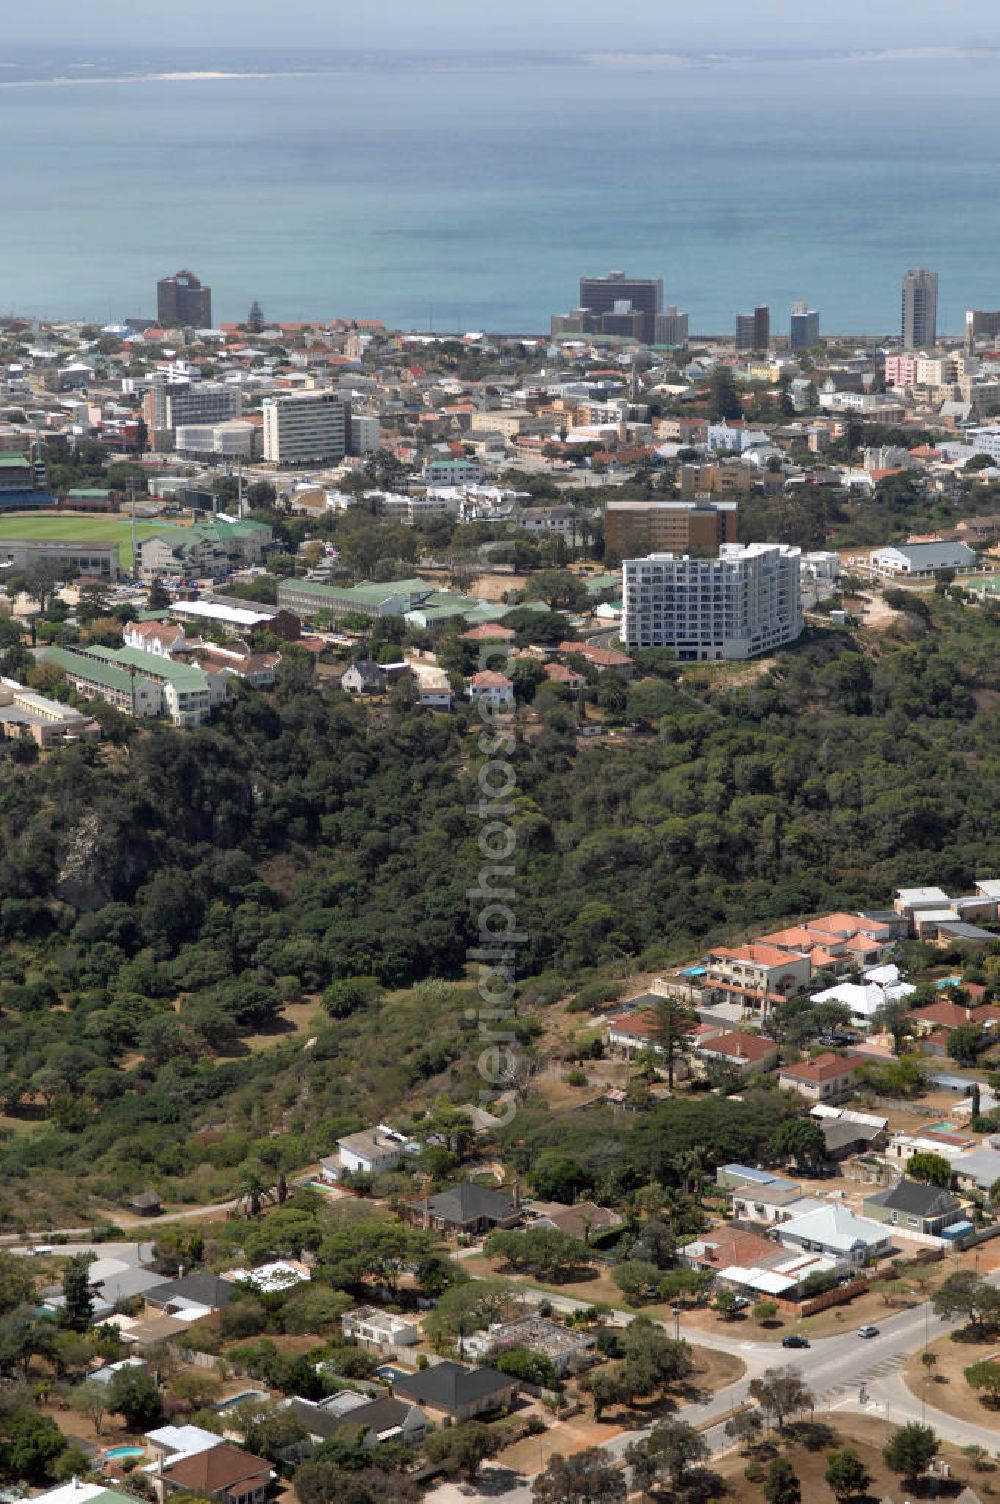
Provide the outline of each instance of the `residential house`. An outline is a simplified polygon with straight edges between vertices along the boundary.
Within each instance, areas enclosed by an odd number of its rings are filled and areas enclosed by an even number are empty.
[[[890,1224],[902,1230],[910,1230],[925,1234],[938,1234],[948,1227],[964,1219],[965,1213],[961,1202],[947,1190],[904,1178],[895,1185],[874,1193],[863,1201],[863,1210],[866,1216],[877,1222]]]
[[[340,1321],[344,1337],[371,1351],[384,1352],[400,1347],[413,1346],[419,1341],[420,1333],[416,1325],[403,1317],[372,1306],[360,1306],[344,1314]]]
[[[512,644],[517,636],[513,628],[506,627],[496,622],[487,622],[476,626],[461,634],[461,640],[477,644]]]
[[[510,1228],[520,1221],[521,1213],[514,1201],[506,1195],[473,1182],[462,1182],[434,1195],[428,1195],[418,1201],[409,1203],[407,1210],[411,1221],[422,1223],[425,1227],[450,1233],[481,1234],[498,1227]]]
[[[825,1118],[819,1122],[824,1135],[827,1160],[836,1162],[858,1153],[864,1153],[881,1147],[885,1139],[884,1119],[881,1126],[877,1123],[862,1121],[853,1116],[841,1118]]]
[[[623,1217],[612,1209],[588,1201],[566,1206],[550,1203],[543,1208],[536,1202],[531,1205],[535,1215],[533,1227],[551,1227],[567,1233],[585,1244],[589,1244],[592,1238],[608,1232],[621,1225]]]
[[[382,1124],[375,1127],[338,1138],[338,1155],[321,1161],[323,1178],[335,1183],[344,1172],[368,1174],[384,1173],[396,1168],[407,1150],[417,1147],[402,1134]]]
[[[157,1191],[151,1189],[147,1189],[131,1196],[125,1203],[127,1210],[136,1216],[150,1217],[159,1215],[162,1211],[162,1199]]]
[[[717,947],[706,956],[705,992],[708,996],[731,997],[741,1001],[745,1008],[757,1009],[765,1014],[772,1004],[783,1002],[806,986],[812,971],[812,962],[807,954],[786,951],[771,945],[752,943],[733,948]]]
[[[677,1255],[679,1263],[690,1269],[716,1272],[732,1265],[759,1266],[773,1259],[777,1251],[775,1243],[762,1233],[734,1224],[722,1224],[715,1226],[699,1237],[678,1248]]]
[[[744,1076],[769,1071],[778,1064],[778,1048],[775,1042],[762,1036],[739,1030],[732,1030],[713,1035],[703,1042],[694,1044],[693,1052],[697,1059],[707,1066],[726,1066]]]
[[[485,702],[498,710],[512,710],[514,706],[514,683],[505,675],[492,670],[482,670],[471,676],[467,683],[467,694],[474,703]]]
[[[125,646],[160,657],[169,657],[186,647],[186,638],[183,626],[155,620],[134,620],[125,625],[123,639]]]
[[[841,1056],[828,1051],[800,1063],[781,1067],[778,1085],[783,1089],[791,1090],[809,1101],[834,1101],[849,1096],[854,1089],[856,1073],[871,1062],[858,1055]]]
[[[228,1308],[233,1296],[233,1283],[206,1271],[198,1271],[157,1285],[145,1291],[144,1296],[146,1316],[183,1314],[194,1311],[205,1314]]]
[[[824,1205],[777,1226],[777,1236],[782,1245],[820,1253],[859,1267],[886,1255],[892,1244],[891,1234],[880,1223],[858,1217],[843,1205]]]
[[[548,663],[543,666],[548,681],[573,692],[579,692],[587,686],[587,679],[584,675],[560,663]]]
[[[716,1174],[716,1183],[721,1187],[728,1190],[741,1190],[745,1188],[783,1187],[798,1190],[796,1183],[780,1177],[769,1171],[736,1163],[730,1163],[718,1168]]]
[[[158,1466],[149,1476],[159,1504],[178,1492],[201,1494],[225,1504],[264,1504],[276,1476],[268,1462],[234,1445],[217,1439],[213,1447],[179,1457]]]
[[[224,1271],[221,1277],[234,1283],[248,1285],[258,1292],[265,1294],[277,1293],[288,1290],[301,1283],[308,1283],[311,1279],[311,1271],[308,1266],[296,1260],[274,1260],[251,1268],[237,1267]]]
[[[445,1359],[421,1371],[396,1378],[392,1386],[396,1396],[409,1400],[423,1408],[446,1416],[453,1422],[468,1420],[479,1415],[509,1408],[517,1395],[518,1381],[489,1367],[471,1368]]]
[[[481,1360],[506,1348],[523,1348],[549,1359],[559,1378],[572,1369],[576,1371],[589,1361],[596,1347],[596,1335],[585,1328],[571,1328],[535,1313],[511,1321],[495,1323],[463,1340],[463,1350],[468,1355]]]
[[[347,693],[354,695],[373,695],[381,693],[385,683],[383,674],[378,664],[370,659],[353,661],[341,677],[341,688]]]
[[[557,653],[566,656],[579,656],[592,667],[599,671],[611,671],[627,681],[635,677],[636,670],[635,663],[629,656],[616,649],[601,647],[588,643],[565,640],[558,644]]]
[[[357,1435],[365,1447],[373,1448],[388,1442],[401,1442],[409,1446],[421,1445],[427,1432],[427,1416],[418,1406],[387,1395],[375,1398],[349,1390],[340,1392],[335,1398],[341,1402],[335,1406],[294,1397],[287,1406],[307,1431],[307,1444],[294,1447],[295,1456],[286,1460],[296,1461],[320,1444],[337,1437],[348,1440]]]
[[[798,1186],[779,1186],[775,1187],[749,1188],[733,1191],[731,1201],[734,1216],[743,1221],[762,1224],[777,1224],[790,1221],[823,1204],[814,1199],[804,1196]]]

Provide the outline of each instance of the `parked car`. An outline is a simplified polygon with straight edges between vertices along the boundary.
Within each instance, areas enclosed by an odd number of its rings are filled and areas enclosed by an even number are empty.
[[[861,1326],[858,1330],[858,1335],[863,1338],[873,1338],[879,1336],[879,1329],[876,1325],[867,1324]]]
[[[798,1349],[810,1348],[810,1344],[809,1340],[803,1336],[794,1333],[785,1336],[782,1340],[781,1344],[783,1348]]]

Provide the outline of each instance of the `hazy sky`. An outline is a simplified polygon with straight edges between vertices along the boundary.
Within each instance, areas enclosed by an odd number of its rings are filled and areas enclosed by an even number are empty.
[[[164,5],[138,0],[35,0],[28,6],[5,0],[4,42],[82,45],[270,45],[478,47],[596,47],[631,51],[645,48],[753,46],[903,47],[1000,45],[1000,17],[995,0],[823,0],[618,0],[505,0],[499,6],[480,6],[473,0],[369,0],[367,7],[345,0],[227,0],[172,0]]]

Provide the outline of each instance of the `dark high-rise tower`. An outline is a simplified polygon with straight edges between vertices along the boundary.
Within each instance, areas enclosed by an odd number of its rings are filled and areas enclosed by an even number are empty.
[[[157,316],[159,325],[166,328],[181,327],[212,328],[211,288],[203,285],[194,273],[185,269],[170,277],[161,279],[157,284]]]
[[[768,305],[757,305],[752,314],[738,314],[736,322],[736,348],[740,351],[768,351],[770,340],[770,314]]]
[[[623,316],[630,312],[641,315],[641,333],[636,330],[637,336],[647,343],[654,343],[656,334],[656,320],[662,311],[663,279],[640,279],[627,277],[620,271],[613,270],[605,277],[580,278],[580,307],[598,315]],[[623,329],[609,328],[608,332],[627,332]]]

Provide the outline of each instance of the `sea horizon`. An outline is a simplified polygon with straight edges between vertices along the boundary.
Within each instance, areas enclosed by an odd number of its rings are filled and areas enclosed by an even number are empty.
[[[213,288],[215,322],[242,319],[255,298],[272,320],[374,318],[399,328],[546,332],[550,316],[577,304],[579,277],[620,267],[633,275],[663,277],[665,301],[689,312],[692,330],[722,335],[755,302],[769,303],[775,332],[786,330],[792,300],[820,309],[822,332],[891,335],[898,327],[900,278],[909,266],[928,265],[941,275],[939,328],[960,335],[965,306],[1000,306],[1000,287],[980,249],[1000,231],[992,158],[970,154],[968,140],[989,141],[1000,117],[992,81],[997,49],[934,48],[594,51],[359,50],[338,53],[297,49],[7,47],[0,56],[0,131],[9,148],[0,167],[0,191],[13,210],[0,243],[0,313],[106,322],[154,315],[156,279],[188,265]]]

